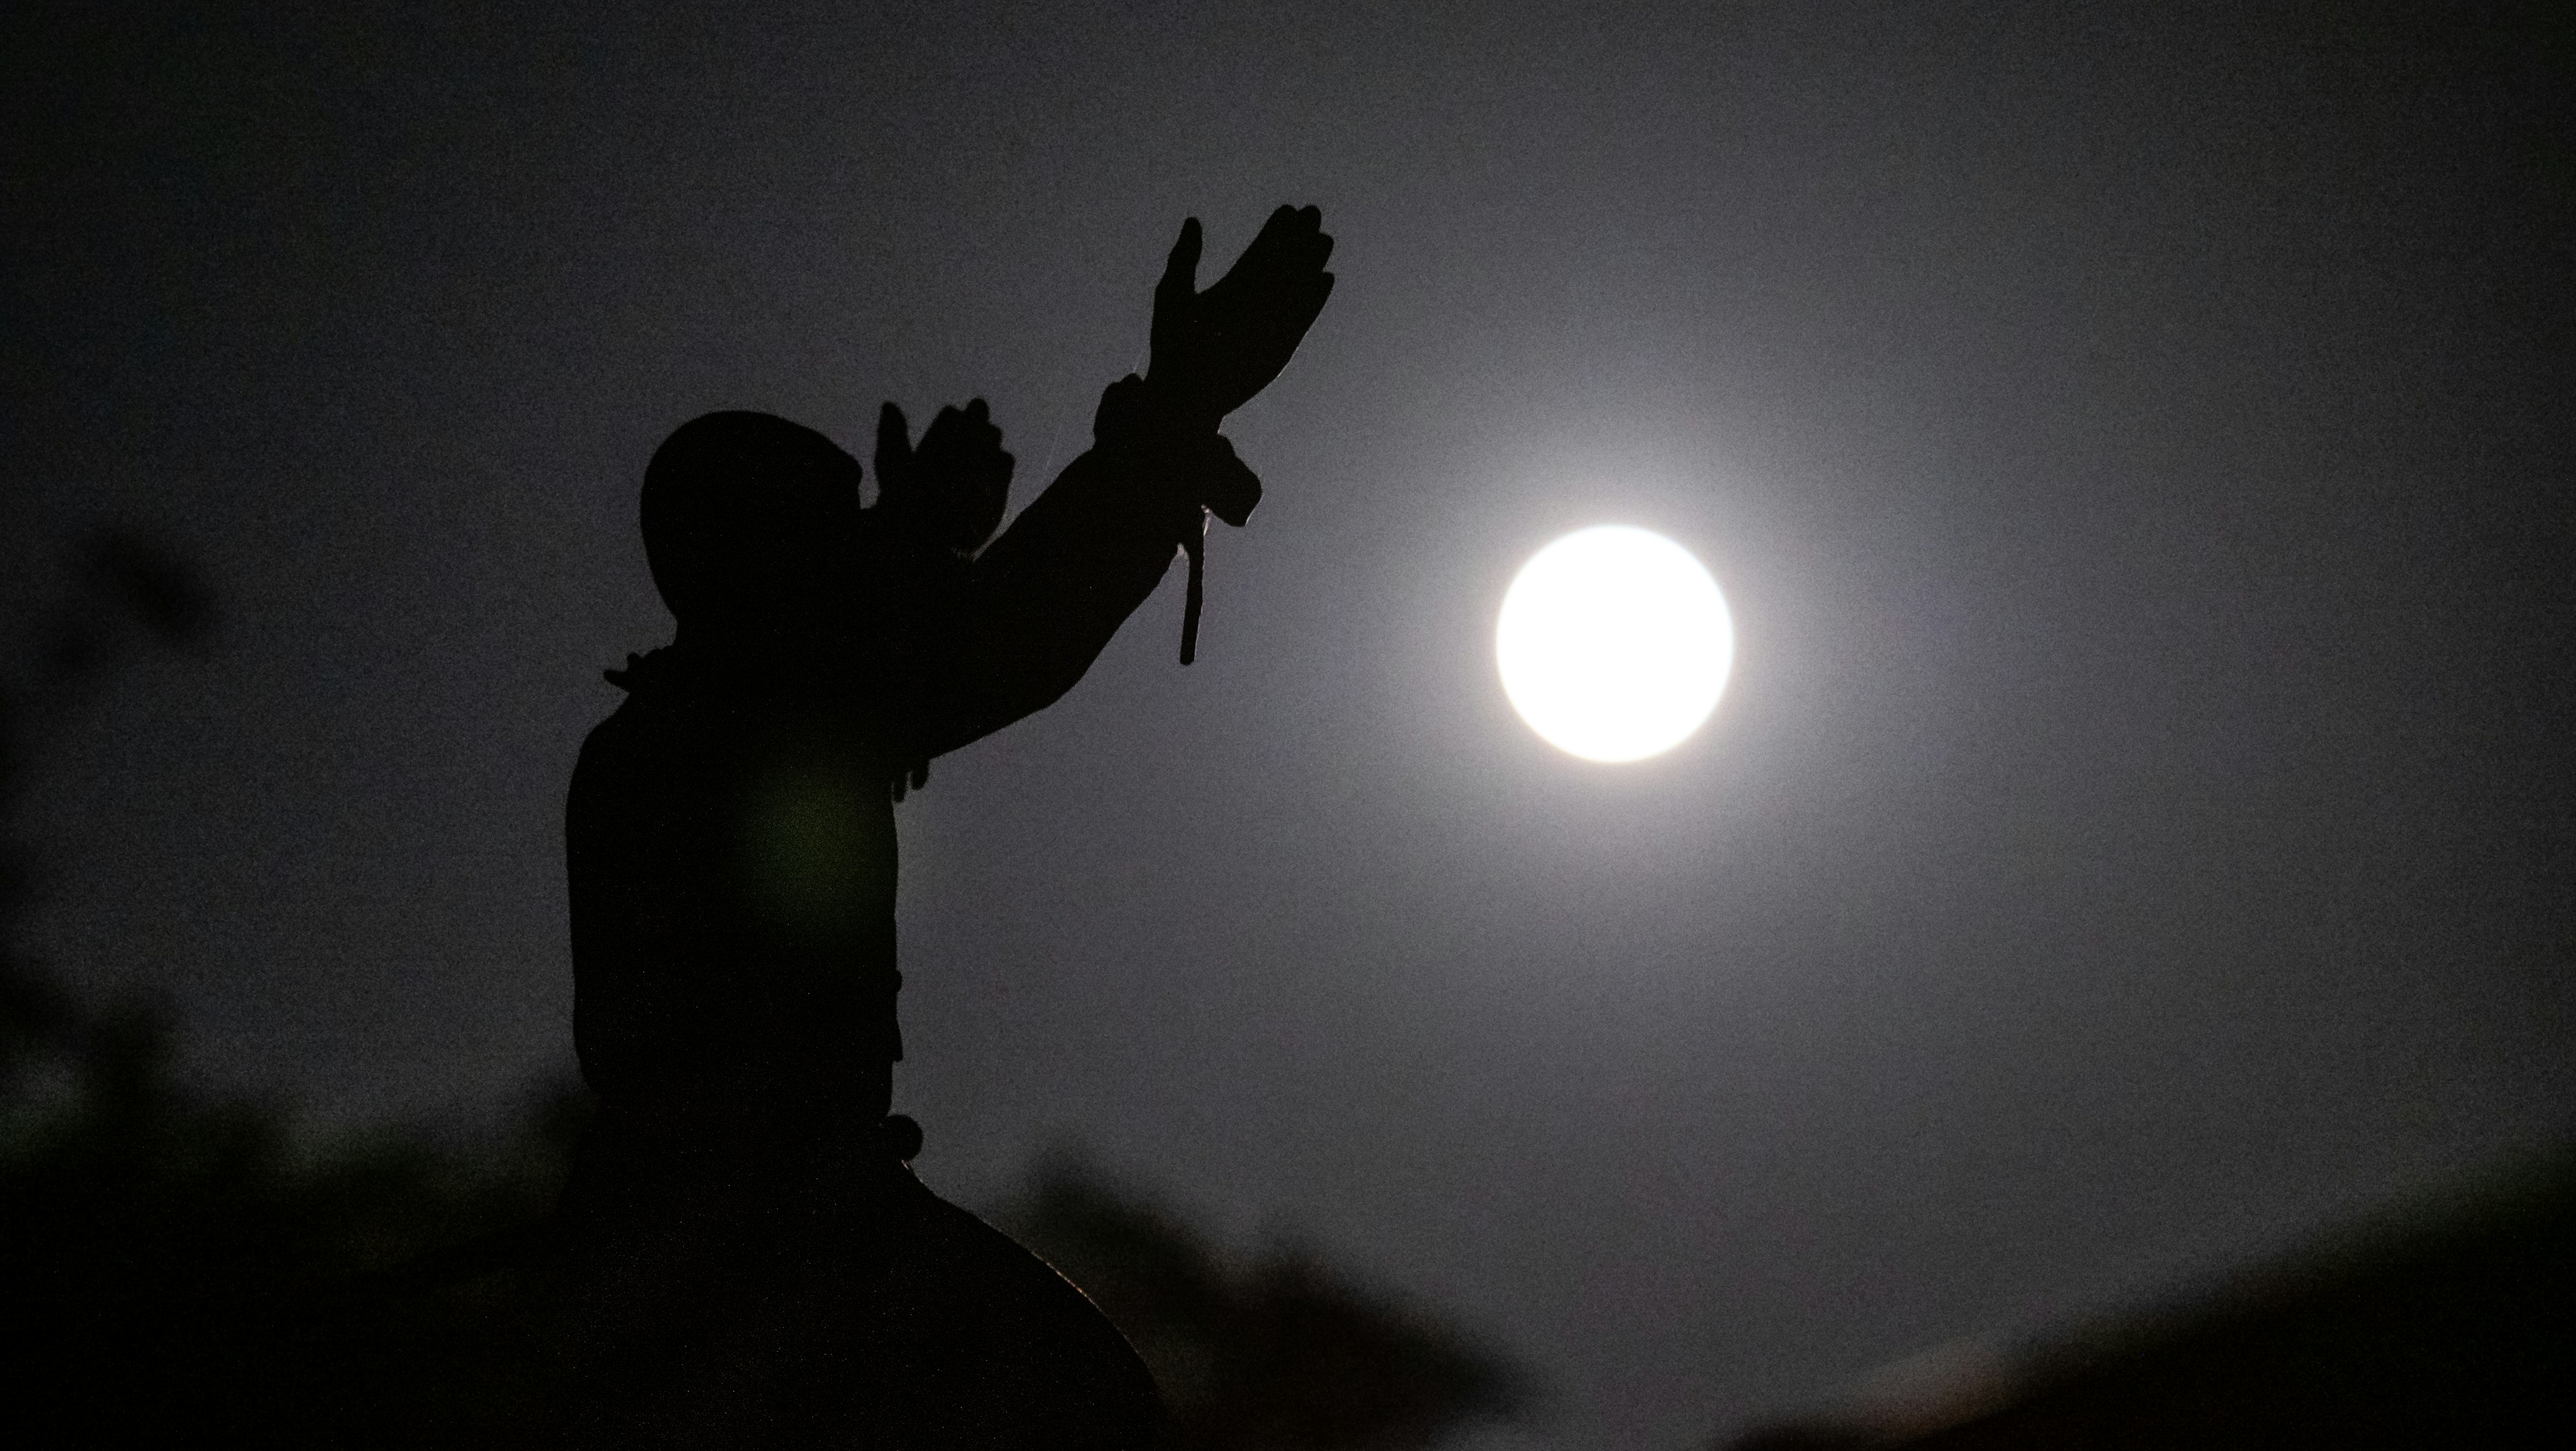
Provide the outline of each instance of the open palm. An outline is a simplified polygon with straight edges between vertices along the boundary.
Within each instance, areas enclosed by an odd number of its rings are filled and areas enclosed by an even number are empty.
[[[1014,466],[1013,456],[1001,448],[1001,431],[990,422],[988,405],[979,397],[963,408],[941,408],[916,447],[910,442],[908,421],[896,405],[888,401],[881,410],[875,456],[881,506],[897,527],[916,538],[962,553],[973,553],[993,534],[1005,510]]]
[[[1335,277],[1323,270],[1334,240],[1321,231],[1319,208],[1279,206],[1226,275],[1202,293],[1195,283],[1203,236],[1197,218],[1186,220],[1156,292],[1149,380],[1176,413],[1210,427],[1258,393],[1282,372],[1330,294]]]

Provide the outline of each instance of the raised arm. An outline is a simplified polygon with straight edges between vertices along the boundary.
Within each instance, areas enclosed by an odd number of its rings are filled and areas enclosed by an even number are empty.
[[[1223,418],[1278,376],[1323,305],[1334,279],[1322,268],[1332,246],[1316,210],[1281,207],[1226,277],[1203,293],[1194,284],[1201,235],[1195,218],[1186,223],[1157,291],[1150,376],[1125,378],[1106,390],[1095,418],[1094,443],[975,560],[937,641],[919,657],[903,729],[917,760],[957,748],[1056,701],[1077,682],[1129,614],[1153,591],[1180,548],[1197,555],[1209,511],[1239,527],[1260,497],[1260,484],[1217,430]],[[972,426],[991,427],[977,411]]]
[[[1056,701],[1078,681],[1128,616],[1153,592],[1182,545],[1203,529],[1202,485],[1211,477],[1242,468],[1221,436],[1211,431],[1185,433],[1159,416],[1147,385],[1131,377],[1110,388],[1099,409],[1094,447],[1078,458],[975,559],[941,629],[919,657],[904,726],[915,758],[927,759],[972,741]]]

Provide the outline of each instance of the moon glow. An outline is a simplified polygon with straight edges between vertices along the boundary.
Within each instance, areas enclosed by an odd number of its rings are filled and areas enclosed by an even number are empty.
[[[1687,550],[1658,534],[1628,525],[1585,528],[1548,544],[1525,564],[1506,593],[1496,627],[1496,659],[1505,693],[1520,716],[1540,738],[1579,758],[1608,763],[1636,761],[1662,753],[1689,737],[1714,709],[1730,673],[1734,645],[1731,617],[1715,579]]]

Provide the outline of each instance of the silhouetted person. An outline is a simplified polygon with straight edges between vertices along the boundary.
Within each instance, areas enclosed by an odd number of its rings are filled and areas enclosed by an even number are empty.
[[[1260,492],[1216,427],[1280,372],[1331,290],[1319,213],[1280,208],[1223,281],[1197,292],[1198,223],[1187,222],[1156,294],[1150,373],[1110,385],[1095,416],[1095,442],[990,547],[1013,469],[981,401],[939,413],[916,448],[892,404],[879,424],[877,503],[862,509],[859,464],[819,433],[762,413],[713,413],[678,428],[646,469],[641,520],[653,578],[679,624],[675,642],[611,673],[629,697],[585,742],[566,809],[578,1053],[601,1107],[568,1198],[581,1284],[580,1440],[602,1446],[1120,1447],[1148,1441],[1160,1415],[1142,1364],[1082,1296],[995,1231],[930,1195],[907,1171],[919,1130],[888,1113],[896,1027],[894,798],[925,780],[927,762],[1059,699],[1185,549],[1193,565],[1184,659],[1196,624],[1198,551],[1209,511],[1240,525]]]

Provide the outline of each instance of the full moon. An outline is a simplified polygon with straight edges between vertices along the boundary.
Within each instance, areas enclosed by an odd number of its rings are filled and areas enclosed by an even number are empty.
[[[1714,578],[1687,550],[1660,535],[1636,527],[1612,525],[1586,528],[1553,541],[1525,563],[1505,595],[1496,630],[1496,658],[1505,693],[1524,721],[1543,739],[1578,758],[1611,763],[1641,760],[1664,752],[1691,735],[1713,710],[1729,676],[1733,653],[1732,619]]]

